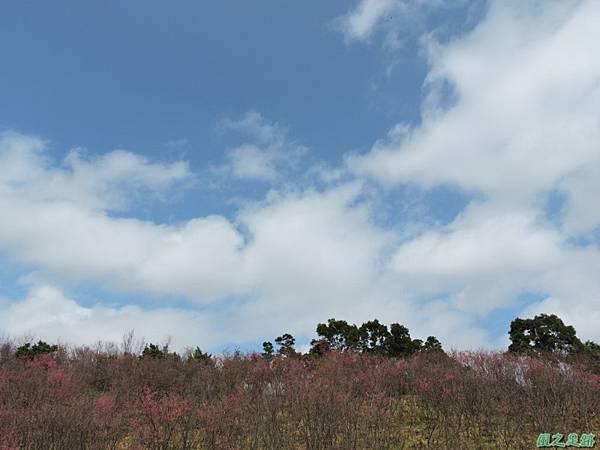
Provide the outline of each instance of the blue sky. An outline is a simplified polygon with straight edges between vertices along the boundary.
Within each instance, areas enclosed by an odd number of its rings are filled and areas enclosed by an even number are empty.
[[[400,117],[411,120],[418,119],[419,92],[426,67],[413,48],[403,54],[412,67],[410,71],[401,71],[386,79],[380,53],[361,46],[346,46],[334,28],[333,19],[344,11],[343,4],[315,2],[311,5],[260,4],[223,2],[200,6],[197,2],[185,2],[176,8],[161,2],[136,2],[83,5],[79,2],[64,2],[63,6],[24,4],[11,5],[2,18],[2,51],[8,60],[4,72],[2,125],[50,135],[57,146],[85,146],[95,151],[116,148],[138,148],[140,152],[165,156],[167,142],[185,139],[194,144],[187,155],[198,167],[221,156],[224,144],[213,128],[220,117],[238,116],[252,109],[294,128],[294,134],[319,149],[319,157],[339,162],[339,157],[350,148],[366,148]],[[369,89],[372,82],[385,92],[393,92],[399,101],[380,106]]]
[[[26,335],[67,342],[117,341],[129,330],[151,341],[171,340],[176,348],[199,345],[214,352],[237,345],[247,350],[288,330],[306,344],[317,322],[333,317],[359,322],[373,318],[406,324],[419,339],[435,333],[448,348],[503,347],[511,318],[543,311],[559,313],[585,337],[599,339],[594,322],[600,311],[598,234],[600,215],[594,209],[600,169],[598,135],[600,66],[595,62],[591,20],[600,14],[594,2],[363,0],[352,2],[184,2],[174,5],[151,1],[34,4],[26,1],[5,6],[0,17],[0,49],[3,59],[0,80],[0,303],[0,334],[19,339]]]
[[[68,148],[83,147],[96,154],[119,147],[163,160],[185,158],[196,171],[220,162],[224,151],[240,137],[218,131],[219,121],[229,117],[237,118],[252,110],[289,128],[292,138],[311,148],[311,157],[337,165],[348,149],[365,149],[399,119],[417,121],[421,86],[427,68],[416,47],[407,48],[399,57],[410,69],[386,74],[387,55],[367,47],[345,45],[335,27],[335,18],[346,11],[343,4],[315,2],[311,5],[216,2],[209,5],[187,2],[175,8],[162,2],[112,2],[87,6],[75,1],[60,5],[21,3],[4,8],[0,28],[0,45],[7,62],[3,71],[1,127],[42,136],[51,141],[49,152],[59,158]],[[201,203],[188,198],[184,208],[161,210],[161,220],[182,219],[216,212],[231,213],[217,193],[195,192],[203,197]]]

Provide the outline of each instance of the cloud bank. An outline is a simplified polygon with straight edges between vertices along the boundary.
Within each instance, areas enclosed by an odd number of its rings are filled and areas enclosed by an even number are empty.
[[[410,184],[426,189],[450,184],[479,199],[467,207],[454,222],[440,230],[429,231],[398,249],[392,260],[392,266],[402,274],[450,291],[454,302],[469,311],[488,311],[509,302],[518,292],[531,291],[550,297],[539,306],[531,305],[526,311],[551,309],[594,337],[592,319],[582,311],[597,309],[600,291],[589,267],[598,267],[598,247],[592,237],[587,246],[574,245],[574,239],[591,235],[600,225],[594,200],[600,192],[596,174],[600,166],[600,66],[594,55],[600,7],[596,2],[493,2],[485,18],[474,30],[463,37],[446,43],[427,42],[430,67],[425,86],[430,92],[423,106],[421,124],[398,124],[366,154],[347,156],[346,166],[359,177],[369,177],[389,188]],[[549,200],[558,191],[565,200],[563,205],[549,205]],[[548,205],[559,210],[556,222],[548,219]],[[448,107],[448,88],[453,100]]]
[[[8,302],[0,315],[2,332],[12,334],[31,332],[74,340],[118,339],[125,331],[138,326],[144,336],[175,335],[175,345],[215,345],[227,338],[240,342],[258,340],[289,331],[301,337],[310,336],[316,323],[335,316],[358,322],[372,318],[405,323],[417,337],[435,334],[449,347],[469,348],[503,345],[503,340],[485,327],[493,315],[508,309],[528,314],[541,311],[558,313],[577,328],[583,338],[600,339],[596,323],[600,290],[600,253],[594,233],[600,226],[595,200],[600,191],[600,64],[595,52],[600,6],[597,2],[493,2],[483,20],[471,31],[446,43],[424,40],[430,65],[420,124],[397,124],[368,151],[347,155],[342,167],[318,166],[325,187],[274,187],[292,164],[288,157],[302,150],[288,140],[284,131],[253,111],[236,121],[224,121],[223,128],[248,135],[248,142],[227,151],[220,172],[230,177],[274,184],[262,202],[249,202],[232,217],[213,215],[169,225],[133,218],[131,206],[145,197],[166,198],[194,177],[187,162],[154,162],[124,149],[89,158],[83,151],[71,151],[59,162],[47,160],[44,140],[12,132],[0,135],[0,250],[9,257],[43,274],[44,283],[32,286],[25,297]],[[471,199],[458,216],[446,224],[380,223],[375,220],[377,203],[368,187],[374,181],[391,197],[407,185],[424,191],[452,186]],[[344,18],[347,40],[366,40],[385,24],[382,18],[400,5],[422,8],[421,2],[363,1]],[[85,308],[61,290],[61,286],[98,283],[108,291],[143,293],[156,302],[155,307],[97,305]],[[531,293],[543,300],[523,304],[522,294]],[[164,306],[183,297],[190,307]]]

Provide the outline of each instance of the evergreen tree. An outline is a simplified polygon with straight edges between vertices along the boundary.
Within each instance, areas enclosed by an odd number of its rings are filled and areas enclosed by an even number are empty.
[[[577,338],[575,330],[573,326],[567,326],[558,316],[554,315],[540,314],[531,319],[525,319],[517,318],[511,322],[509,334],[511,342],[509,347],[509,351],[515,353],[555,353],[563,355],[573,355],[584,350],[584,344]]]
[[[207,362],[211,360],[212,355],[209,354],[204,352],[197,346],[194,351],[192,355],[192,359],[196,361],[205,362]]]
[[[264,341],[262,345],[263,349],[262,356],[266,358],[272,358],[274,353],[274,349],[273,344],[269,341]]]
[[[420,350],[421,348],[422,341],[416,339],[412,340],[409,331],[406,327],[397,323],[393,323],[390,327],[390,333],[386,341],[386,355],[393,357],[407,357]]]
[[[45,342],[40,340],[32,346],[31,343],[27,343],[17,348],[15,355],[18,358],[26,358],[33,359],[37,356],[42,354],[51,353],[58,351],[58,345],[50,345]]]
[[[295,343],[295,339],[290,333],[286,333],[280,336],[275,339],[275,343],[279,346],[278,353],[285,356],[293,356],[297,354],[294,348]]]
[[[321,354],[331,349],[342,351],[346,351],[356,349],[359,343],[360,337],[359,328],[355,325],[349,325],[345,320],[337,320],[332,318],[326,323],[318,323],[316,331],[320,339],[311,341],[311,353],[316,354]]]
[[[146,344],[144,348],[140,357],[141,358],[162,358],[165,356],[165,352],[157,345],[150,343],[151,344]]]
[[[363,323],[359,329],[359,339],[358,348],[363,352],[381,354],[386,354],[386,344],[390,336],[390,334],[386,326],[382,324],[376,319]]]
[[[433,336],[429,336],[426,340],[426,341],[422,346],[422,350],[425,351],[443,352],[442,344],[441,343],[437,338]]]

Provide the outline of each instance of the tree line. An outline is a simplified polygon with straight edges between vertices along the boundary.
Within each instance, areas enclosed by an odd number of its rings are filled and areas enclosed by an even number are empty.
[[[179,356],[163,345],[123,342],[123,346],[66,348],[41,342],[16,347],[10,342],[0,343],[0,449],[75,448],[93,450],[122,448],[169,449],[243,449],[418,448],[454,449],[459,448],[531,448],[548,431],[589,431],[600,415],[600,346],[592,341],[581,342],[574,329],[555,315],[540,314],[533,318],[512,320],[509,331],[510,347],[504,351],[444,352],[438,339],[414,340],[406,327],[395,323],[388,327],[373,319],[359,326],[335,319],[319,324],[309,350],[303,354],[295,350],[295,338],[288,332],[265,344],[262,353],[209,355],[196,347]],[[578,447],[590,447],[590,433],[581,434]]]
[[[421,339],[412,339],[408,328],[397,323],[391,324],[389,329],[385,324],[380,323],[378,319],[368,321],[359,326],[351,324],[344,320],[338,320],[331,318],[325,323],[319,323],[316,328],[318,338],[312,340],[309,355],[319,356],[333,350],[344,352],[349,351],[392,357],[406,357],[421,351],[443,351],[440,341],[435,336],[429,336],[424,343]],[[275,338],[276,350],[272,342],[264,341],[262,356],[269,358],[276,354],[286,356],[299,356],[295,348],[295,339],[289,332]]]
[[[392,323],[389,327],[375,319],[365,322],[361,325],[351,324],[346,321],[332,318],[325,323],[319,323],[316,328],[317,339],[311,339],[309,353],[303,356],[316,357],[321,356],[331,351],[346,352],[355,352],[395,358],[405,358],[421,352],[444,352],[441,342],[434,336],[428,336],[425,341],[412,338],[407,327],[398,323]],[[579,356],[586,357],[600,368],[600,344],[589,340],[584,342],[579,339],[573,326],[565,324],[561,318],[553,314],[540,314],[530,319],[515,318],[510,324],[509,337],[511,343],[508,348],[508,353],[532,356],[552,355],[570,358]],[[278,356],[287,357],[298,357],[303,355],[295,349],[296,339],[289,333],[285,333],[274,339],[275,346],[270,340],[262,343],[262,356],[269,359]],[[38,355],[55,352],[59,349],[57,345],[50,345],[43,341],[39,341],[35,344],[27,343],[17,348],[15,356],[33,359]],[[169,351],[168,345],[146,344],[139,358],[181,358],[177,353]],[[188,353],[188,358],[201,361],[210,360],[212,356],[197,347]]]

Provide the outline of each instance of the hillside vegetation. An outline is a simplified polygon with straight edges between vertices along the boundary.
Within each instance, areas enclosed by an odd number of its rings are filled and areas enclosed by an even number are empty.
[[[330,334],[332,321],[322,325],[310,354],[299,355],[288,338],[278,339],[279,349],[266,345],[264,353],[211,356],[197,349],[180,356],[154,344],[134,352],[130,347],[103,346],[66,349],[41,342],[17,347],[5,342],[0,351],[0,449],[343,449],[484,449],[534,449],[539,433],[592,433],[600,424],[600,376],[596,374],[594,344],[580,342],[556,316],[537,316],[538,322],[513,321],[511,351],[445,353],[439,345],[417,343],[403,356],[392,356],[372,345],[361,349],[346,343],[343,332]]]

